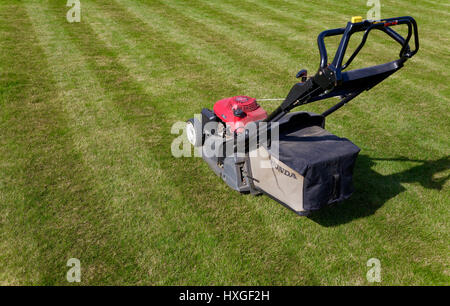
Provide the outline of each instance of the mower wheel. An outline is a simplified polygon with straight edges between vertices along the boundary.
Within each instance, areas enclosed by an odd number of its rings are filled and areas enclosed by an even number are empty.
[[[187,121],[186,126],[186,134],[189,142],[195,147],[201,146],[203,143],[203,136],[201,123],[198,119],[194,118],[192,118]]]

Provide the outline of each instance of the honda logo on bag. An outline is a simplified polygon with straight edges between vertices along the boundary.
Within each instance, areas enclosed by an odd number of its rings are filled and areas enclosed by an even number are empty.
[[[278,172],[292,178],[297,179],[296,175],[294,173],[287,170],[283,168],[271,159],[271,163],[273,168],[275,168]]]

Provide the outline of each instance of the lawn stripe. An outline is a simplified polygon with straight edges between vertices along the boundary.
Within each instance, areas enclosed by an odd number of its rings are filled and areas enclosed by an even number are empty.
[[[2,203],[2,212],[8,216],[2,225],[5,238],[10,249],[2,253],[4,281],[19,284],[53,284],[57,282],[68,284],[65,278],[67,260],[72,257],[95,257],[106,234],[109,223],[107,217],[99,227],[92,222],[92,207],[86,208],[92,194],[92,188],[95,184],[74,148],[71,131],[68,127],[59,103],[59,93],[48,67],[48,61],[36,38],[37,34],[22,3],[2,4],[1,28],[6,32],[2,36],[2,50],[9,50],[1,61],[2,69],[7,72],[0,88],[7,90],[3,93],[4,107],[1,111],[1,151],[6,163],[2,164],[2,188],[7,200]],[[95,213],[102,213],[101,207],[96,207]]]
[[[181,8],[180,5],[172,2],[155,1],[149,6],[144,3],[142,4],[148,9],[155,10],[164,16],[179,28],[183,28],[193,37],[210,43],[222,53],[224,53],[233,58],[239,65],[259,74],[261,82],[269,82],[275,86],[280,86],[289,87],[285,85],[287,78],[292,78],[289,73],[292,62],[279,54],[276,46],[272,46],[273,51],[262,42],[254,39],[242,39],[243,35],[227,26],[223,26],[219,17],[216,23],[209,22],[209,18],[204,18],[198,14],[190,15],[185,12],[190,12],[194,13],[194,7],[189,7]],[[277,61],[278,65],[272,65],[270,64]]]
[[[180,96],[180,103],[189,103],[189,109],[185,108],[186,116],[191,115],[193,106],[199,109],[203,106],[212,107],[213,102],[221,98],[225,95],[229,96],[237,93],[263,97],[268,97],[276,95],[276,91],[283,93],[288,89],[289,84],[274,84],[276,90],[260,84],[272,84],[272,79],[262,80],[260,76],[253,73],[254,67],[239,58],[243,56],[243,51],[238,47],[231,51],[224,52],[220,46],[215,48],[216,40],[213,35],[197,37],[202,30],[195,31],[186,27],[175,25],[166,15],[164,6],[148,6],[120,0],[120,4],[144,23],[147,29],[157,33],[158,37],[164,37],[164,43],[171,45],[175,43],[179,46],[179,52],[169,54],[176,61],[180,58],[188,62],[192,71],[187,70],[177,78],[180,83],[193,81],[188,78],[195,78],[196,70],[207,71],[216,78],[205,83],[210,86],[203,92],[199,90],[191,90],[191,92],[184,92],[188,95],[200,93],[205,97],[201,100]],[[123,31],[123,35],[133,37],[132,33]],[[176,83],[171,85],[173,90],[178,90]],[[103,18],[104,22],[109,24],[107,19]],[[142,69],[140,66],[133,69]],[[200,84],[205,82],[201,79]],[[190,90],[186,87],[185,91]],[[156,43],[160,42],[159,38]],[[139,43],[144,46],[143,42]]]
[[[164,211],[155,209],[148,201],[149,196],[156,201],[161,201],[161,196],[149,187],[158,181],[161,173],[158,169],[158,163],[148,152],[148,145],[151,139],[145,139],[138,137],[133,125],[123,120],[117,113],[117,108],[110,95],[97,80],[97,76],[86,67],[86,60],[76,45],[66,38],[64,28],[56,26],[63,15],[61,8],[53,11],[36,4],[29,4],[28,10],[34,14],[33,18],[40,33],[41,42],[52,64],[50,68],[55,76],[59,92],[63,93],[61,97],[61,103],[68,117],[68,124],[74,132],[74,139],[77,151],[81,152],[83,160],[94,173],[96,181],[95,192],[100,201],[94,198],[89,205],[93,211],[97,205],[105,205],[105,213],[97,215],[98,222],[103,223],[102,219],[108,220],[108,226],[111,236],[104,241],[105,247],[100,248],[99,253],[108,258],[101,265],[84,260],[83,265],[89,264],[94,278],[84,275],[83,284],[106,282],[113,284],[131,268],[140,272],[126,280],[130,284],[158,284],[150,266],[163,267],[162,257],[156,246],[165,237],[160,228],[167,226],[163,217]],[[150,118],[144,118],[151,131],[157,132],[159,128]],[[139,230],[137,235],[130,235],[130,225]],[[144,109],[150,113],[155,110],[148,106]],[[71,24],[71,28],[77,29],[77,24]],[[141,246],[146,245],[144,254]]]

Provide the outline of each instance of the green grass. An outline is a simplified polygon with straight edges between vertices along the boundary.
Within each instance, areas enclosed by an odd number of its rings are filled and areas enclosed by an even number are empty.
[[[173,158],[169,149],[176,135],[170,133],[173,122],[185,120],[220,98],[241,94],[259,97],[284,97],[295,81],[294,75],[302,67],[314,72],[319,64],[316,37],[321,30],[343,26],[354,15],[366,16],[366,1],[296,1],[252,0],[196,1],[82,0],[82,22],[69,24],[66,20],[66,1],[24,1],[2,0],[0,8],[0,285],[66,285],[67,259],[74,257],[81,260],[82,285],[107,284],[158,285],[366,285],[367,259],[375,257],[381,260],[383,285],[450,285],[449,257],[450,93],[448,86],[450,57],[448,4],[440,1],[382,1],[382,17],[410,15],[416,18],[420,29],[421,49],[405,68],[330,117],[327,126],[331,132],[350,139],[363,149],[355,169],[355,192],[351,199],[338,206],[318,212],[309,218],[299,217],[267,197],[244,196],[232,191],[198,158]],[[354,67],[380,63],[397,55],[397,48],[381,36],[374,35]],[[332,105],[334,100],[310,105],[304,109],[319,112]],[[272,111],[277,103],[268,102],[264,107]],[[326,41],[331,50],[335,39]]]

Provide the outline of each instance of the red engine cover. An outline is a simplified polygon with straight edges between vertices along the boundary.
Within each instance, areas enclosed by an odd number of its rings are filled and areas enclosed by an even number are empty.
[[[234,96],[236,97],[227,98],[220,100],[216,102],[213,108],[215,114],[230,127],[230,131],[232,132],[236,131],[238,133],[243,132],[244,128],[248,123],[265,119],[268,116],[265,110],[257,104],[256,99],[246,96]]]

